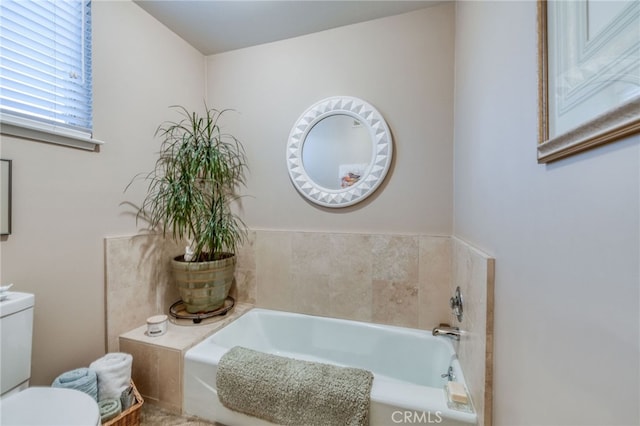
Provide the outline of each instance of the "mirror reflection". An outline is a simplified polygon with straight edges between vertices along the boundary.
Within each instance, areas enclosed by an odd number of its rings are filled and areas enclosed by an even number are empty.
[[[362,201],[376,191],[385,178],[391,164],[393,148],[391,134],[385,120],[374,107],[361,99],[348,96],[334,96],[317,102],[307,108],[294,124],[289,135],[286,152],[288,172],[292,183],[297,191],[310,202],[324,207],[339,208],[350,206]]]
[[[355,185],[366,172],[372,159],[372,142],[367,126],[363,125],[361,121],[349,115],[343,114],[336,114],[324,118],[314,125],[305,138],[302,150],[302,162],[307,175],[318,185],[331,190],[337,190]]]

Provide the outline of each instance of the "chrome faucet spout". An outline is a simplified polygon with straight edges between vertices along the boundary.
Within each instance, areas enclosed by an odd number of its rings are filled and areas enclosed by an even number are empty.
[[[458,327],[452,327],[446,324],[442,324],[439,326],[433,328],[432,333],[433,336],[443,336],[451,338],[457,341],[461,340],[460,339],[461,332]]]

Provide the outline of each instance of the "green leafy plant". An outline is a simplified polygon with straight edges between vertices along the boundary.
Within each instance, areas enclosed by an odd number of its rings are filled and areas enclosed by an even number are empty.
[[[244,186],[247,167],[246,155],[242,143],[232,135],[222,132],[218,121],[228,110],[219,111],[205,106],[205,113],[201,115],[180,106],[174,106],[183,118],[177,122],[168,121],[160,125],[155,135],[163,138],[158,159],[153,170],[144,177],[149,183],[146,197],[139,208],[137,217],[148,221],[152,229],[161,230],[165,237],[170,236],[177,241],[189,241],[193,255],[183,260],[198,261],[218,260],[231,256],[246,237],[246,225],[232,209],[232,203],[238,199],[237,192],[240,186]]]

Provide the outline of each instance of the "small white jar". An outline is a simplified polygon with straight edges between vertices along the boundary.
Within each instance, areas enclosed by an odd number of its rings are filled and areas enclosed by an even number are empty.
[[[167,315],[158,315],[147,318],[147,335],[151,337],[155,337],[160,336],[166,333],[167,329],[168,317]]]

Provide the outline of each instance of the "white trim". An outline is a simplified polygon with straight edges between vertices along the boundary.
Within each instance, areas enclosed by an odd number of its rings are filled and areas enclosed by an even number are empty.
[[[99,145],[105,143],[93,138],[89,134],[82,132],[53,125],[44,124],[36,121],[14,116],[3,114],[0,120],[0,134],[7,135],[32,140],[72,147],[86,150],[95,151]]]

